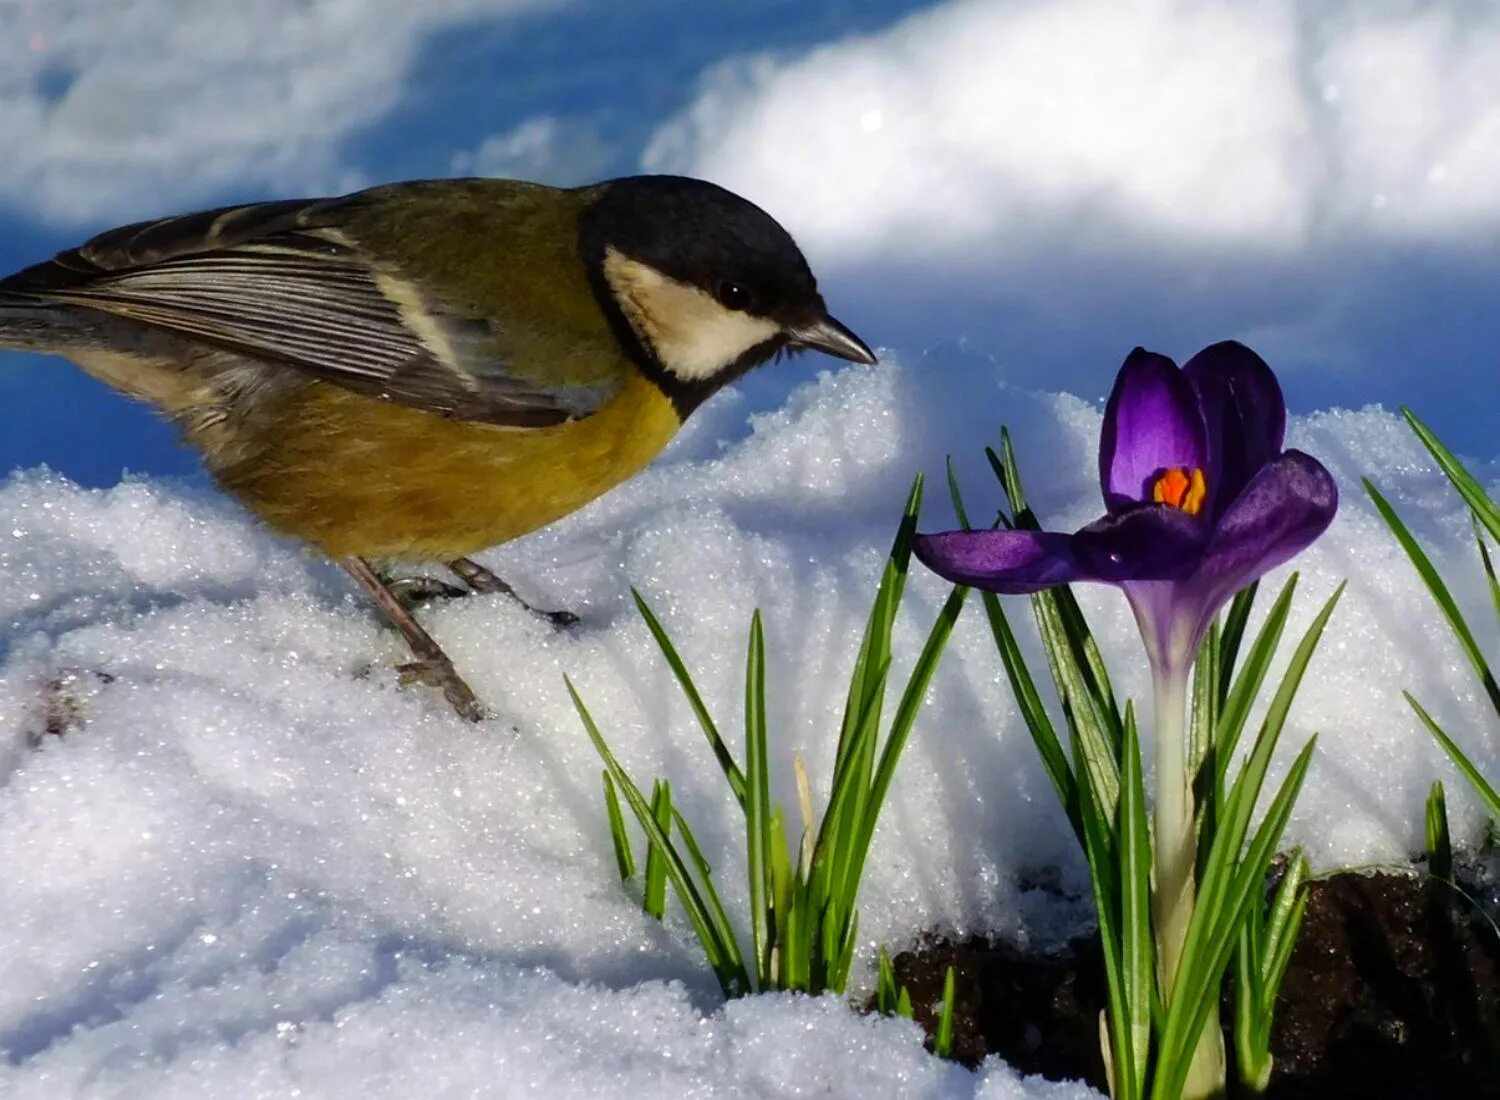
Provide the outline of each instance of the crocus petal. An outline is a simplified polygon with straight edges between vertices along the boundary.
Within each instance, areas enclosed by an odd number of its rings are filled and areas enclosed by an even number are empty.
[[[1300,451],[1290,450],[1263,466],[1219,520],[1206,549],[1202,566],[1192,585],[1203,605],[1203,615],[1209,619],[1233,593],[1302,551],[1324,532],[1336,514],[1339,493],[1331,474],[1316,460]]]
[[[913,543],[914,554],[930,569],[951,581],[1004,594],[1027,594],[1085,578],[1072,552],[1070,535],[1058,533],[1017,530],[987,530],[983,531],[958,531],[916,536]]]
[[[1094,578],[1108,583],[1181,579],[1193,572],[1201,558],[1210,530],[1200,519],[1178,509],[1163,505],[1144,505],[1116,515],[1108,515],[1078,531],[1073,537],[1072,550],[1082,569]]]
[[[1152,499],[1152,487],[1157,476],[1168,467],[1207,468],[1207,449],[1204,424],[1195,393],[1175,364],[1168,358],[1136,348],[1121,368],[1106,408],[1100,444],[1100,476],[1106,507],[1113,513]]]
[[[1236,499],[1258,470],[1281,453],[1286,420],[1285,402],[1278,381],[1269,367],[1254,351],[1235,341],[1224,341],[1203,349],[1184,366],[1183,374],[1196,393],[1207,432],[1208,450],[1208,513],[1219,514]]]

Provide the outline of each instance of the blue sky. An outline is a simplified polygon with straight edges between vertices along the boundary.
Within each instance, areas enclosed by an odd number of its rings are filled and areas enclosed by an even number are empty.
[[[1253,344],[1280,370],[1294,409],[1410,403],[1469,454],[1494,457],[1500,348],[1500,15],[1472,3],[1183,4],[1174,0],[969,0],[930,4],[777,0],[740,4],[368,0],[361,6],[269,0],[209,12],[188,0],[142,0],[109,8],[84,0],[28,0],[0,12],[0,140],[13,155],[0,169],[0,264],[17,268],[119,221],[239,199],[334,192],[388,179],[478,172],[569,183],[645,169],[708,175],[762,203],[801,239],[837,313],[871,342],[928,363],[936,385],[955,357],[991,359],[1016,384],[1101,396],[1123,355],[1138,342],[1182,358],[1209,341],[1234,336]],[[0,353],[0,465],[48,465],[88,484],[113,484],[122,470],[191,475],[196,463],[155,418],[58,361]],[[810,371],[808,359],[747,381],[748,409],[773,407]]]

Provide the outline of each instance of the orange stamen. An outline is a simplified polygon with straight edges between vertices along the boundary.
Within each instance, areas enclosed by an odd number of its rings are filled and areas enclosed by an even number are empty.
[[[1206,497],[1206,482],[1203,471],[1199,468],[1194,468],[1189,471],[1179,467],[1169,467],[1159,476],[1153,486],[1153,498],[1156,503],[1163,503],[1194,516],[1200,512]]]

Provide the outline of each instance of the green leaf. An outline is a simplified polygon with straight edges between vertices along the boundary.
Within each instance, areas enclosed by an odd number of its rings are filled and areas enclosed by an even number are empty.
[[[642,595],[632,586],[631,593],[637,608],[678,682],[706,737],[735,796],[743,808],[745,796],[745,779],[718,730],[686,666],[669,635]]]
[[[1241,861],[1236,859],[1248,814],[1245,804],[1252,804],[1265,772],[1258,744],[1231,794],[1231,803],[1239,803],[1221,819],[1225,822],[1211,854],[1201,896],[1191,919],[1171,1005],[1167,1013],[1152,1091],[1153,1100],[1176,1100],[1180,1095],[1190,1066],[1192,1049],[1218,1003],[1222,977],[1235,948],[1250,905],[1257,904],[1271,859],[1303,783],[1316,741],[1313,737],[1296,759]],[[1261,742],[1275,740],[1262,734]]]
[[[778,802],[772,808],[767,839],[768,867],[769,937],[772,950],[781,952],[780,966],[784,975],[791,975],[803,969],[802,957],[808,953],[799,940],[806,922],[798,923],[805,915],[798,910],[796,889],[787,841],[784,813]],[[779,987],[790,989],[806,988],[788,977]],[[769,970],[763,988],[777,988]]]
[[[1473,519],[1472,524],[1483,571],[1486,575],[1492,603],[1497,619],[1500,619],[1500,578],[1497,574],[1496,566],[1483,532],[1477,520]]]
[[[1066,809],[1078,840],[1082,843],[1081,825],[1077,819],[1076,795],[1073,789],[1075,780],[1067,756],[1045,707],[999,598],[995,593],[985,591],[980,594],[987,619],[1019,709],[1062,806]],[[955,512],[963,529],[971,530],[951,459],[948,463],[948,482]]]
[[[1433,597],[1465,655],[1474,669],[1493,709],[1500,715],[1500,687],[1468,625],[1449,589],[1425,552],[1391,505],[1368,479],[1364,479],[1363,484],[1387,525],[1395,536]]]
[[[1441,780],[1433,782],[1426,805],[1426,848],[1430,872],[1437,878],[1451,881],[1453,876],[1451,835],[1449,829],[1444,788]]]
[[[1238,654],[1259,587],[1260,581],[1256,580],[1235,595],[1224,618],[1220,646],[1219,672],[1220,676],[1219,697],[1221,704],[1229,695]]]
[[[1219,825],[1200,880],[1199,896],[1189,927],[1172,1000],[1163,1030],[1152,1096],[1156,1100],[1174,1100],[1179,1094],[1189,1068],[1191,1051],[1216,1005],[1222,976],[1237,945],[1247,909],[1263,886],[1269,863],[1305,776],[1316,737],[1299,754],[1241,861],[1240,854],[1268,767],[1297,691],[1326,626],[1345,588],[1342,583],[1315,617],[1294,652],[1242,770],[1229,791],[1219,815]]]
[[[703,855],[690,826],[674,805],[673,817],[678,837],[682,842],[694,869],[697,873],[705,908],[715,926],[726,931],[733,937],[732,924],[713,881],[711,866]],[[738,954],[737,938],[734,951]]]
[[[654,918],[661,920],[665,913],[666,883],[666,855],[658,845],[651,843],[648,847],[643,889],[643,909]],[[673,812],[669,786],[665,780],[657,779],[653,785],[651,804],[652,815],[665,836],[670,834]]]
[[[1249,713],[1260,692],[1272,661],[1279,646],[1300,576],[1294,572],[1280,591],[1248,652],[1239,672],[1234,678],[1219,715],[1214,753],[1216,774],[1215,786],[1221,803],[1227,771],[1240,741]]]
[[[963,501],[957,478],[955,469],[951,456],[947,456],[945,460],[946,479],[949,490],[951,503],[960,528],[969,531],[971,527]]]
[[[1122,720],[1103,658],[1070,587],[1062,586],[1033,595],[1032,600],[1055,673],[1059,660],[1067,665],[1065,706],[1071,706],[1082,733],[1091,743],[1088,757],[1105,805],[1113,807],[1116,795],[1117,775],[1111,775],[1122,745]],[[1001,427],[1002,456],[986,450],[1012,508],[1012,526],[1022,529],[1041,529],[1028,505],[1008,429]]]
[[[852,965],[853,955],[857,942],[859,919],[857,910],[851,910],[848,929],[843,938],[840,954],[835,958],[830,966],[827,987],[836,992],[842,993],[847,983],[849,972]]]
[[[898,994],[892,961],[885,947],[881,946],[878,952],[877,986],[876,995],[877,1011],[884,1015],[891,1015],[895,1013]]]
[[[981,597],[992,632],[1022,717],[1042,759],[1043,765],[1062,805],[1066,810],[1075,833],[1082,844],[1082,827],[1077,811],[1076,777],[1032,677],[1018,642],[996,594],[982,591]]]
[[[901,756],[942,654],[964,604],[969,589],[960,586],[953,589],[941,609],[910,675],[897,707],[848,854],[849,864],[843,893],[851,902],[861,877],[880,812],[885,802]]]
[[[609,827],[618,869],[622,881],[627,881],[634,876],[635,866],[631,846],[625,827],[616,791],[608,770],[601,772]]]
[[[1271,1032],[1279,991],[1292,955],[1308,899],[1306,887],[1309,869],[1299,850],[1293,853],[1270,901],[1270,917],[1263,919],[1259,900],[1251,900],[1240,935],[1235,976],[1234,1035],[1239,1076],[1244,1089],[1251,1094],[1263,1094],[1269,1083],[1274,1061],[1270,1052]]]
[[[1127,1019],[1127,1051],[1132,1079],[1143,1088],[1147,1073],[1155,986],[1156,964],[1150,911],[1152,854],[1138,732],[1132,707],[1127,704],[1124,720],[1121,791],[1116,834],[1119,857],[1118,873],[1120,906],[1121,975]]]
[[[1500,794],[1484,777],[1468,757],[1442,728],[1409,692],[1403,692],[1404,697],[1459,770],[1471,784],[1492,817],[1500,817]]]
[[[890,641],[895,614],[903,595],[923,492],[924,478],[918,473],[913,481],[871,611],[851,680],[836,758],[843,759],[846,741],[860,722],[859,705],[871,697],[870,689],[879,669],[890,660]]]
[[[1131,1009],[1125,971],[1123,938],[1120,926],[1120,890],[1112,823],[1102,813],[1091,784],[1081,783],[1077,786],[1079,814],[1083,828],[1085,853],[1099,926],[1099,935],[1105,967],[1108,1031],[1110,1043],[1110,1074],[1113,1100],[1136,1100],[1141,1094],[1141,1082],[1135,1075],[1135,1060],[1131,1047]],[[1075,757],[1081,753],[1081,747],[1075,742]],[[1084,767],[1080,759],[1074,767]]]
[[[1060,689],[1065,715],[1081,750],[1082,773],[1094,789],[1094,797],[1108,817],[1112,818],[1117,805],[1119,788],[1118,750],[1109,732],[1102,704],[1088,678],[1076,644],[1070,637],[1050,593],[1037,593],[1031,600],[1052,674]]]
[[[565,676],[564,681],[587,733],[650,843],[658,845],[666,857],[666,872],[674,886],[704,950],[705,956],[727,996],[734,997],[753,990],[732,928],[722,918],[722,908],[710,907],[668,835],[657,822],[648,802],[612,753],[572,681]]]
[[[954,969],[950,964],[945,971],[942,1006],[939,1016],[934,1041],[934,1053],[944,1059],[950,1057],[952,1048],[953,1026],[956,998]]]
[[[769,766],[767,756],[767,729],[765,705],[764,640],[760,614],[757,609],[752,616],[747,654],[745,708],[746,742],[746,826],[748,883],[755,968],[764,989],[770,967],[771,931],[769,926],[770,888],[770,870],[769,863],[771,819],[769,793]]]
[[[1489,532],[1493,538],[1500,540],[1500,505],[1490,498],[1477,481],[1427,426],[1409,408],[1402,406],[1402,413],[1414,432],[1432,455],[1445,475],[1468,505],[1476,518]]]
[[[1221,628],[1216,620],[1209,627],[1193,665],[1189,716],[1189,742],[1186,764],[1193,783],[1195,803],[1200,813],[1213,804],[1208,790],[1213,778],[1212,760],[1219,710],[1221,703],[1219,666],[1221,646]]]
[[[1269,998],[1265,1006],[1268,1017],[1300,925],[1300,906],[1305,906],[1307,898],[1305,887],[1309,876],[1309,868],[1300,848],[1290,854],[1286,869],[1271,900],[1270,915],[1265,927],[1261,980]]]

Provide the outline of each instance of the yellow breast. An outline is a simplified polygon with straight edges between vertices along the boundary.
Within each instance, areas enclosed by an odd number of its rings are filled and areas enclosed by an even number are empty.
[[[259,441],[253,457],[213,472],[221,484],[276,530],[314,543],[330,555],[415,560],[451,560],[523,535],[570,513],[641,470],[668,443],[682,423],[668,399],[646,379],[632,370],[617,395],[590,417],[549,428],[516,429],[457,422],[320,383],[301,390],[275,418],[278,437]]]

